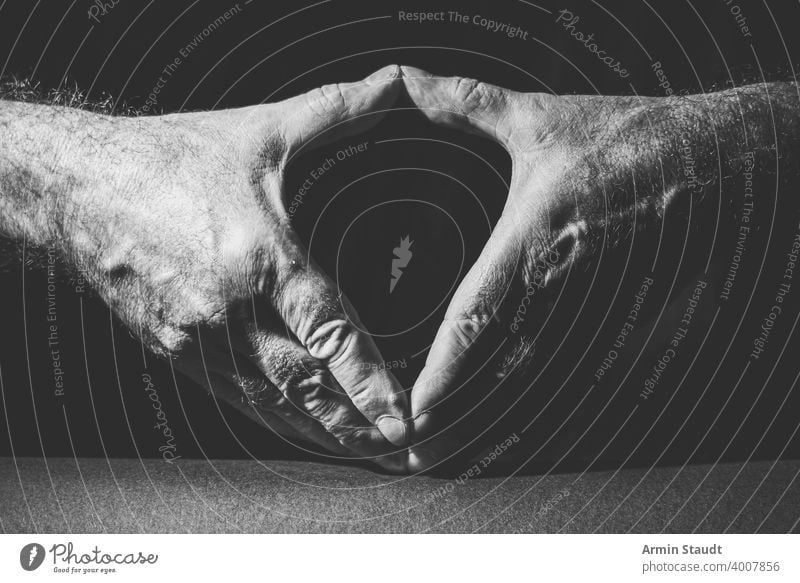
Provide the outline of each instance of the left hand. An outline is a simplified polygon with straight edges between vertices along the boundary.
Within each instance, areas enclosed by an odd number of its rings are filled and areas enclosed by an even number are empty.
[[[411,470],[430,468],[478,436],[488,420],[485,401],[492,392],[509,393],[505,377],[524,373],[538,336],[567,282],[581,295],[617,293],[622,276],[660,259],[659,267],[677,278],[675,245],[684,244],[693,211],[698,218],[707,210],[716,211],[718,194],[703,185],[712,184],[720,147],[728,160],[739,155],[733,143],[723,143],[695,105],[700,99],[600,96],[557,96],[540,93],[521,93],[469,79],[437,77],[418,69],[404,67],[404,80],[411,99],[428,119],[436,124],[486,137],[502,145],[511,155],[513,173],[505,209],[482,253],[457,289],[412,392],[412,413],[415,418],[415,444],[410,453]],[[478,395],[471,402],[481,427],[465,421],[469,408],[454,403],[478,384]],[[736,95],[718,93],[711,100],[733,100]],[[688,136],[689,154],[680,150],[688,145],[679,136]],[[563,310],[571,319],[580,311]],[[723,121],[726,130],[738,122]],[[682,263],[701,259],[702,252]],[[695,156],[689,173],[689,156]]]

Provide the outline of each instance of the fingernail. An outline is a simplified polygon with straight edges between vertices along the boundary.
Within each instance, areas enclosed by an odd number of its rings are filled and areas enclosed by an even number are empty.
[[[376,420],[376,426],[386,439],[395,446],[402,446],[406,445],[408,434],[406,422],[391,415],[383,415]]]

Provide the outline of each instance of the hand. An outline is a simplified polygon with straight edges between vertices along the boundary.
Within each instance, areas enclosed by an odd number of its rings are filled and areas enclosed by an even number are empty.
[[[758,159],[769,150],[769,126],[750,123],[767,118],[763,97],[755,90],[689,98],[566,96],[516,92],[468,79],[437,77],[415,68],[402,68],[408,94],[424,115],[436,124],[490,138],[504,147],[511,156],[513,172],[506,206],[484,250],[455,293],[411,395],[415,442],[410,454],[411,470],[431,468],[476,438],[494,420],[486,405],[490,393],[504,394],[511,407],[507,377],[524,374],[547,326],[562,339],[572,319],[592,318],[592,309],[581,311],[589,294],[604,296],[603,315],[619,293],[622,279],[649,274],[677,289],[709,259],[713,241],[708,241],[729,218],[721,199],[720,175],[739,173],[749,165],[736,129],[746,127]],[[742,103],[751,105],[745,118],[735,115]],[[568,320],[563,327],[556,324],[556,313]],[[716,120],[705,111],[719,112]],[[783,91],[791,100],[791,87]],[[463,397],[473,399],[465,407]]]
[[[402,89],[398,66],[389,66],[357,83],[331,85],[282,102],[232,110],[134,118],[96,116],[87,112],[11,103],[9,118],[28,120],[15,126],[28,154],[26,162],[43,185],[57,182],[63,194],[51,204],[54,220],[41,224],[42,212],[31,212],[5,224],[6,231],[21,231],[39,243],[57,245],[113,311],[153,351],[170,359],[177,368],[241,410],[287,436],[313,441],[338,455],[374,459],[390,470],[403,471],[405,455],[392,453],[406,443],[407,398],[395,378],[381,365],[382,359],[371,337],[364,333],[357,314],[332,281],[315,265],[289,223],[283,179],[286,165],[302,150],[341,139],[376,125]],[[48,174],[38,164],[52,153],[59,172]],[[53,148],[36,146],[46,131]],[[36,126],[33,117],[47,122]],[[30,152],[35,146],[48,151]]]

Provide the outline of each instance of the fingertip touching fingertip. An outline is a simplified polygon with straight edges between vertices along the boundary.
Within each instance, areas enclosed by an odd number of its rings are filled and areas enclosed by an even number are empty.
[[[402,77],[401,67],[395,63],[384,67],[376,71],[367,77],[365,80],[368,85],[372,85],[384,82],[391,82]]]
[[[422,69],[416,67],[405,65],[400,66],[402,76],[405,78],[413,80],[413,79],[428,78],[432,77],[432,75],[426,71]]]

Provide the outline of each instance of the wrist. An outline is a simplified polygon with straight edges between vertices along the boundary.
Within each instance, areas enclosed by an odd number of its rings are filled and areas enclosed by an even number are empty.
[[[68,256],[92,250],[114,234],[110,232],[103,234],[115,217],[142,202],[141,197],[175,172],[175,168],[189,152],[203,150],[191,141],[196,133],[182,121],[185,116],[128,117],[103,115],[78,109],[27,103],[0,101],[0,125],[4,128],[0,138],[0,237],[25,242],[30,246],[53,246]]]

